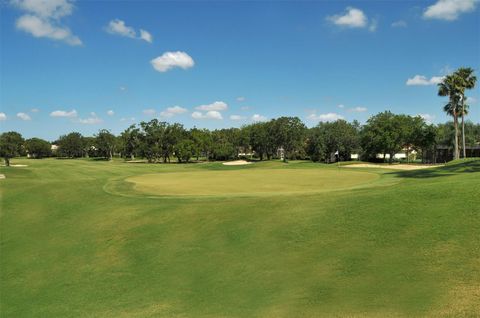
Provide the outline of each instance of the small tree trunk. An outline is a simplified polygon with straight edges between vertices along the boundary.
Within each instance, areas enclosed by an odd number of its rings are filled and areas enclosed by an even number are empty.
[[[458,125],[458,116],[455,112],[454,114],[454,119],[455,137],[455,148],[454,159],[459,159],[459,142]]]
[[[5,164],[7,167],[10,166],[10,159],[7,157],[4,158]]]

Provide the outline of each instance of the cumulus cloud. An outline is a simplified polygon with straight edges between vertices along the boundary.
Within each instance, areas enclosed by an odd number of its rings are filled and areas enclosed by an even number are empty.
[[[220,112],[212,110],[210,111],[206,111],[208,112],[204,113],[197,111],[193,112],[191,116],[195,119],[209,119],[222,120],[223,118]]]
[[[108,110],[107,113],[108,116],[113,116],[115,114],[114,110]]]
[[[367,108],[365,107],[353,107],[355,108],[351,108],[347,111],[352,112],[366,112],[367,110]]]
[[[435,115],[433,115],[425,113],[426,114],[420,114],[416,115],[419,116],[424,119],[426,123],[430,124],[433,123],[434,119],[435,119]]]
[[[131,38],[135,38],[136,37],[136,33],[134,29],[134,28],[127,26],[123,20],[117,19],[115,19],[110,21],[105,30],[109,33]]]
[[[368,23],[368,19],[362,10],[351,7],[347,7],[345,13],[331,16],[327,16],[327,20],[336,25],[344,27],[355,28],[361,28],[366,27]]]
[[[26,121],[31,120],[31,117],[27,114],[23,112],[20,112],[16,114],[17,117],[22,120]]]
[[[5,121],[7,118],[6,114],[2,112],[0,112],[0,121]]]
[[[96,115],[96,113],[92,112],[90,113],[90,117],[82,119],[81,118],[77,121],[82,124],[87,124],[91,125],[94,124],[98,124],[103,123],[103,120]]]
[[[161,118],[162,117],[169,118],[179,114],[187,113],[185,112],[189,111],[185,108],[178,106],[172,106],[174,107],[169,107],[165,110],[160,113]]]
[[[17,28],[38,38],[44,37],[53,40],[62,41],[73,46],[82,45],[82,41],[75,35],[71,32],[69,28],[61,24],[61,18],[71,15],[74,8],[72,2],[67,0],[13,0],[11,3],[20,10],[27,12],[16,20],[16,26]]]
[[[443,80],[444,76],[434,76],[429,79],[425,76],[421,75],[416,75],[412,78],[407,79],[406,84],[408,86],[421,86],[434,85],[439,83]]]
[[[236,98],[236,101],[241,102],[245,101],[247,99],[245,97],[241,96],[240,96]]]
[[[228,107],[228,106],[225,102],[221,101],[216,101],[210,104],[202,105],[195,107],[195,109],[203,111],[222,111],[227,109]]]
[[[147,115],[152,116],[157,112],[155,111],[157,110],[153,109],[149,108],[151,109],[145,109],[142,111],[144,115]]]
[[[438,0],[436,3],[426,8],[422,16],[426,19],[437,19],[449,21],[453,21],[457,19],[462,13],[466,13],[474,11],[479,0]]]
[[[44,37],[54,40],[62,41],[70,45],[74,46],[78,45],[82,45],[81,40],[76,36],[72,34],[70,30],[66,27],[55,25],[50,21],[40,18],[36,16],[26,14],[17,19],[16,23],[16,27],[21,30],[30,34],[37,38]]]
[[[251,118],[252,121],[257,122],[261,122],[269,120],[266,118],[268,117],[258,114],[254,114]]]
[[[38,113],[40,110],[37,108],[33,108],[29,111],[33,113]]]
[[[150,61],[154,69],[160,72],[165,72],[171,69],[176,67],[184,69],[190,68],[194,66],[194,61],[187,53],[179,51],[174,52],[166,52],[160,56]]]
[[[237,115],[230,115],[230,120],[237,121],[245,120],[246,118],[245,116]]]
[[[394,22],[391,24],[392,27],[401,28],[407,27],[407,23],[403,20],[399,20]]]
[[[154,42],[153,41],[153,37],[148,31],[141,29],[140,30],[140,39],[141,39],[150,43]]]
[[[135,38],[143,40],[152,43],[153,39],[152,35],[147,31],[143,29],[138,30],[140,34],[137,38],[137,33],[133,27],[126,25],[125,21],[118,19],[114,19],[109,22],[105,29],[108,33],[125,37],[131,38]]]
[[[345,106],[343,104],[339,104],[338,106],[337,104],[337,107],[343,109]]]
[[[51,118],[52,117],[65,117],[72,118],[77,117],[77,111],[75,110],[67,111],[61,110],[57,110],[50,113]]]
[[[312,113],[306,118],[313,121],[329,122],[334,121],[341,119],[345,119],[344,118],[343,116],[336,113],[332,113],[320,114]]]
[[[248,106],[242,106],[240,109],[243,111],[248,110],[251,108]]]

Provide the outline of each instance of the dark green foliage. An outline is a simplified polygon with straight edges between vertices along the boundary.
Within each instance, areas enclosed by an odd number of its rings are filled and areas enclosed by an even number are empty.
[[[350,160],[351,154],[359,151],[359,133],[360,127],[358,122],[349,123],[343,120],[339,120],[334,122],[321,123],[317,126],[309,130],[306,150],[312,161],[323,161],[328,163],[335,159],[334,153],[338,150],[338,159],[343,161]]]
[[[16,132],[12,131],[10,132],[6,132],[0,135],[0,156],[4,158],[5,163],[6,167],[10,165],[10,159],[21,154],[23,150],[23,144],[24,140],[20,134]]]
[[[59,146],[58,152],[60,156],[72,158],[78,158],[83,156],[85,152],[84,139],[80,133],[76,132],[72,132],[67,135],[63,135],[59,138],[58,143],[58,148]]]
[[[99,131],[99,132],[95,137],[95,147],[99,156],[109,160],[112,159],[114,150],[115,150],[116,140],[115,136],[109,131],[105,129],[103,129]]]
[[[49,157],[51,154],[51,145],[48,141],[38,138],[32,138],[25,141],[25,147],[27,152],[30,156],[32,158],[41,159],[39,158]]]

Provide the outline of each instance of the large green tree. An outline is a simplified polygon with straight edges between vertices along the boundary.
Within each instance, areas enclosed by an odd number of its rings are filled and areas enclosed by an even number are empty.
[[[47,157],[51,155],[51,146],[50,142],[47,141],[39,138],[32,138],[25,141],[25,147],[27,151],[31,158],[42,158]]]
[[[82,135],[78,132],[73,132],[66,135],[61,136],[58,141],[58,147],[59,147],[58,151],[61,156],[72,158],[78,158],[83,156],[84,152],[84,140]]]
[[[10,159],[21,154],[24,141],[23,137],[18,132],[10,131],[11,132],[6,132],[0,135],[0,156],[3,157],[6,166],[10,166]]]
[[[116,139],[114,135],[109,131],[105,129],[101,129],[95,137],[95,145],[97,152],[98,155],[108,160],[112,159],[115,148],[116,143]]]
[[[304,123],[297,117],[281,117],[272,121],[272,130],[269,132],[273,134],[274,141],[277,148],[283,148],[284,154],[283,159],[285,163],[289,158],[296,157],[301,154],[304,148],[305,144],[305,138],[307,129]]]

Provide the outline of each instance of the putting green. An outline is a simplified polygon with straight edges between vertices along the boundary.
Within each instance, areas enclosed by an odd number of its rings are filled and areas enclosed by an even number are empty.
[[[315,192],[322,192],[349,188],[373,181],[379,178],[378,174],[365,172],[323,169],[250,169],[248,170],[214,171],[195,171],[172,173],[166,173],[146,174],[127,178],[125,181],[133,183],[133,188],[136,192],[150,195],[173,196],[254,195],[264,195]]]

